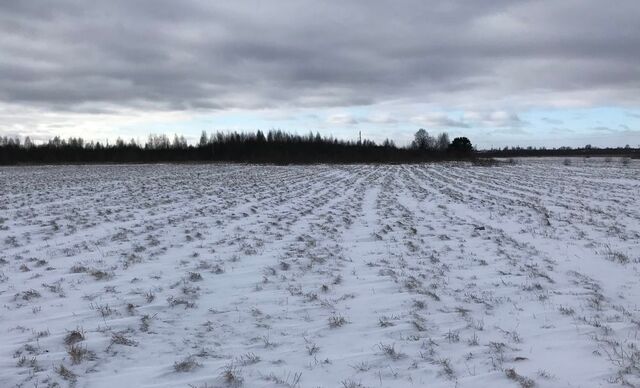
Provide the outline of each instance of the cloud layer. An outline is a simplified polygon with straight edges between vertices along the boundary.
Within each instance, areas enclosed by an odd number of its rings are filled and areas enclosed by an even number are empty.
[[[411,114],[411,122],[466,129],[472,123],[521,126],[521,120],[512,112],[533,108],[613,106],[636,108],[640,105],[640,1],[620,0],[612,4],[594,0],[464,1],[460,0],[354,1],[225,1],[119,0],[96,2],[64,0],[54,2],[25,0],[0,3],[0,111],[28,109],[40,112],[73,112],[85,114],[117,114],[127,111],[159,111],[214,112],[236,110],[335,108],[384,104],[433,106],[435,111],[449,110],[489,112],[483,116],[454,118],[436,113]],[[364,121],[392,124],[396,121],[393,113],[374,116]],[[339,114],[329,117],[328,123],[353,124],[356,118]]]
[[[0,52],[0,99],[4,102],[43,106],[51,109],[99,111],[121,106],[166,109],[202,109],[256,108],[287,105],[300,106],[339,106],[368,104],[395,99],[408,99],[421,102],[440,101],[451,106],[473,104],[480,97],[509,98],[522,104],[539,104],[546,98],[549,104],[637,103],[640,84],[640,22],[640,2],[622,0],[613,5],[597,1],[408,1],[401,4],[389,1],[323,2],[289,1],[270,2],[144,1],[112,1],[106,2],[60,1],[47,3],[28,1],[3,2],[0,8]]]

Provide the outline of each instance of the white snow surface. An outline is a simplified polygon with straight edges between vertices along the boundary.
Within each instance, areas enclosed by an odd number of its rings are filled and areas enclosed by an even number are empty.
[[[602,387],[640,384],[640,162],[596,159],[524,159],[491,168],[464,164],[309,166],[195,165],[140,165],[0,167],[0,387],[478,387]]]

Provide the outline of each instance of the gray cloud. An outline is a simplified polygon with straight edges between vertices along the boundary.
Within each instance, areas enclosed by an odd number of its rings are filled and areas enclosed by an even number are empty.
[[[488,128],[509,129],[513,133],[518,129],[528,125],[529,123],[521,119],[516,113],[504,111],[466,111],[459,120],[441,112],[433,112],[412,117],[409,121],[415,124],[435,128]]]
[[[640,94],[640,25],[637,21],[640,5],[636,0],[620,0],[613,6],[596,0],[538,1],[408,1],[399,3],[388,1],[320,2],[289,0],[274,2],[248,1],[172,1],[166,0],[89,2],[66,0],[51,2],[29,0],[0,2],[0,102],[55,111],[105,112],[121,109],[168,110],[209,110],[302,107],[338,107],[375,104],[400,99],[412,103],[430,103],[463,108],[486,102],[507,100],[517,105],[593,105],[603,103],[637,107]],[[518,117],[484,117],[498,126],[520,126]],[[447,127],[466,127],[469,122],[440,118],[438,124]]]
[[[500,128],[519,128],[529,124],[521,119],[516,113],[504,111],[476,112],[470,111],[472,112],[465,112],[463,118],[465,122],[473,123],[474,126]]]
[[[364,118],[359,121],[366,123],[379,124],[396,124],[398,123],[398,119],[388,114],[384,113],[379,113],[368,117]]]
[[[430,113],[417,116],[411,118],[410,121],[416,124],[436,128],[468,128],[469,124],[465,121],[459,120],[454,119],[443,113]]]
[[[358,124],[358,120],[354,117],[348,114],[333,114],[327,118],[327,123],[337,125],[351,125]]]

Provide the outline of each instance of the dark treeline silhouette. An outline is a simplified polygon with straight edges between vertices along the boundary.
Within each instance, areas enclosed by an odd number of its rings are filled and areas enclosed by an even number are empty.
[[[189,145],[184,137],[176,135],[171,139],[165,135],[150,135],[145,144],[140,144],[133,139],[127,142],[119,138],[114,144],[95,142],[87,142],[80,138],[63,139],[56,137],[43,144],[34,144],[28,137],[24,139],[5,137],[0,137],[0,164],[109,163],[191,162],[208,162],[212,161],[285,164],[290,163],[354,163],[363,162],[398,163],[469,159],[473,158],[473,148],[468,138],[457,138],[451,143],[446,132],[436,137],[430,136],[423,128],[415,133],[415,139],[409,147],[397,147],[392,140],[385,140],[381,145],[369,140],[355,141],[340,140],[330,137],[322,137],[319,133],[306,135],[294,135],[276,129],[265,134],[261,131],[240,133],[235,132],[207,134],[203,132],[197,145]]]
[[[585,157],[592,156],[614,156],[640,158],[640,148],[633,148],[628,145],[624,147],[608,148],[599,148],[588,144],[583,147],[579,147],[575,148],[569,147],[547,148],[543,147],[539,148],[533,147],[507,147],[500,149],[483,150],[475,152],[477,155],[487,157],[533,157],[556,156],[562,156],[566,157],[575,156],[581,156]]]

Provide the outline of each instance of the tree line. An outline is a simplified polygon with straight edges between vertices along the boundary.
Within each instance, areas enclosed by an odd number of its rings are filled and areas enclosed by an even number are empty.
[[[89,141],[76,137],[64,139],[57,136],[40,144],[35,144],[28,136],[22,141],[16,137],[0,137],[0,165],[25,164],[94,163],[142,163],[165,162],[233,162],[285,164],[293,163],[405,163],[431,161],[469,159],[473,157],[473,146],[467,137],[456,138],[451,142],[446,132],[434,137],[429,135],[425,129],[416,131],[413,142],[408,147],[399,147],[391,140],[387,139],[380,144],[370,140],[340,140],[333,137],[323,137],[319,133],[304,135],[292,134],[279,130],[248,132],[202,133],[197,144],[190,146],[184,136],[150,135],[144,145],[134,140],[126,141],[119,138],[115,143]]]
[[[538,147],[521,147],[517,146],[511,147],[505,147],[501,149],[495,149],[478,151],[476,155],[487,157],[532,157],[563,156],[567,157],[576,156],[616,156],[636,158],[640,158],[640,148],[634,148],[629,145],[622,147],[611,147],[601,148],[588,144],[582,147],[573,147],[563,146],[555,148]]]

